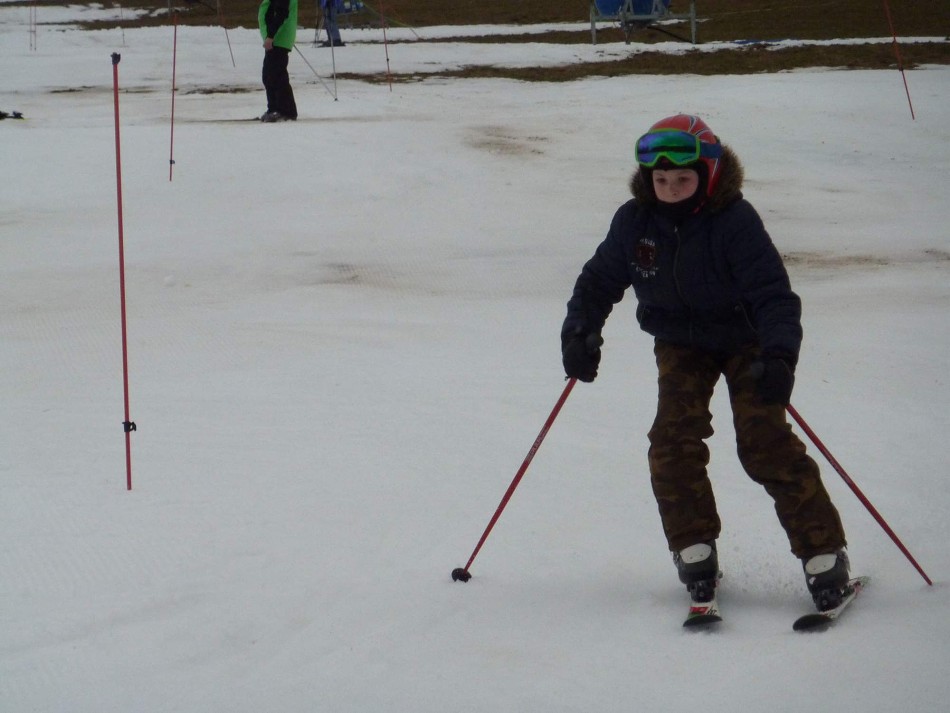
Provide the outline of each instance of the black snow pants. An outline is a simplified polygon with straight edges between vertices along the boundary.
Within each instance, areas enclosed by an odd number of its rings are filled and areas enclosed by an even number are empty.
[[[288,69],[290,49],[275,46],[270,50],[265,52],[262,71],[262,80],[266,93],[268,112],[277,112],[286,117],[295,120],[298,114],[293,92],[289,78]]]

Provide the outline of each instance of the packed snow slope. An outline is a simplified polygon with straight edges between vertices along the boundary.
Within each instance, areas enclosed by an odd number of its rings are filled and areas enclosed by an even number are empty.
[[[304,42],[290,64],[302,120],[273,126],[244,120],[262,113],[259,36],[252,30],[229,31],[232,60],[221,27],[179,31],[174,133],[171,120],[172,28],[95,32],[41,25],[31,50],[24,7],[0,10],[1,109],[24,111],[27,121],[0,121],[0,403],[0,710],[15,713],[303,712],[513,712],[943,710],[950,695],[948,409],[950,68],[927,67],[907,73],[917,119],[912,121],[898,72],[814,71],[752,76],[599,78],[557,85],[494,80],[436,80],[392,86],[333,81],[331,55]],[[791,621],[811,608],[802,576],[765,493],[744,476],[736,458],[727,400],[717,391],[710,471],[720,504],[723,626],[709,635],[683,631],[686,600],[663,540],[647,474],[646,439],[656,400],[651,340],[636,329],[631,297],[611,315],[599,380],[575,388],[463,584],[450,581],[450,571],[464,564],[563,388],[558,332],[573,281],[627,195],[634,139],[658,118],[679,111],[700,113],[745,162],[747,196],[764,217],[804,303],[805,340],[793,403],[935,582],[929,586],[814,447],[847,528],[854,571],[874,579],[837,627],[823,634],[793,634]],[[114,77],[118,83],[128,350],[133,488],[126,490]],[[391,46],[393,66],[490,62],[499,47],[449,44]],[[336,68],[386,66],[382,44],[356,41],[335,53]],[[504,45],[515,61],[543,61],[563,48]]]

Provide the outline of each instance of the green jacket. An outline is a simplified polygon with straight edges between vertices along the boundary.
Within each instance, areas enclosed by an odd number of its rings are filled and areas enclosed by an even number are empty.
[[[298,11],[298,0],[263,0],[259,8],[258,18],[262,39],[272,38],[274,45],[290,50],[294,48],[297,25]]]

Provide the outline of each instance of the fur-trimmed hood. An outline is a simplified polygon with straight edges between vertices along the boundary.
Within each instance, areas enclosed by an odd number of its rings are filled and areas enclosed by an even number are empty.
[[[723,145],[720,174],[712,195],[705,202],[702,206],[712,212],[718,212],[736,200],[742,198],[741,191],[744,173],[742,165],[737,155],[728,146]],[[651,184],[648,180],[651,170],[638,166],[630,181],[630,189],[639,204],[646,206],[657,204],[657,200]]]

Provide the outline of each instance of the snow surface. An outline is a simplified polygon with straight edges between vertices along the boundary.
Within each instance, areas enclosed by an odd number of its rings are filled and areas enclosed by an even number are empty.
[[[259,38],[253,30],[230,30],[234,66],[221,28],[179,28],[173,178],[169,182],[172,28],[86,32],[41,24],[31,51],[26,7],[0,8],[1,109],[24,111],[27,122],[0,121],[3,180],[0,205],[0,479],[0,710],[5,712],[324,711],[937,711],[950,699],[948,412],[950,67],[927,67],[907,73],[917,119],[912,121],[898,72],[817,70],[755,76],[595,78],[564,84],[439,79],[392,86],[332,80],[329,51],[299,44],[327,86],[295,54],[290,61],[302,121],[278,126],[236,121],[262,113]],[[721,604],[727,621],[713,634],[683,632],[686,598],[666,551],[648,481],[645,436],[653,416],[656,386],[650,339],[637,331],[629,298],[608,322],[601,378],[575,389],[463,584],[448,575],[465,562],[564,387],[557,333],[574,279],[626,196],[633,139],[655,120],[676,111],[699,112],[745,161],[746,194],[762,213],[804,301],[806,336],[793,403],[935,581],[929,587],[813,447],[848,530],[854,570],[874,580],[837,629],[818,635],[794,634],[790,622],[811,603],[766,494],[740,473],[725,396],[716,392],[712,471],[723,519]],[[636,51],[636,47],[420,43],[388,46],[394,72],[479,63],[552,64]],[[121,150],[134,489],[125,486],[112,52],[119,52]],[[378,39],[347,38],[335,58],[338,72],[385,72],[386,58]]]

